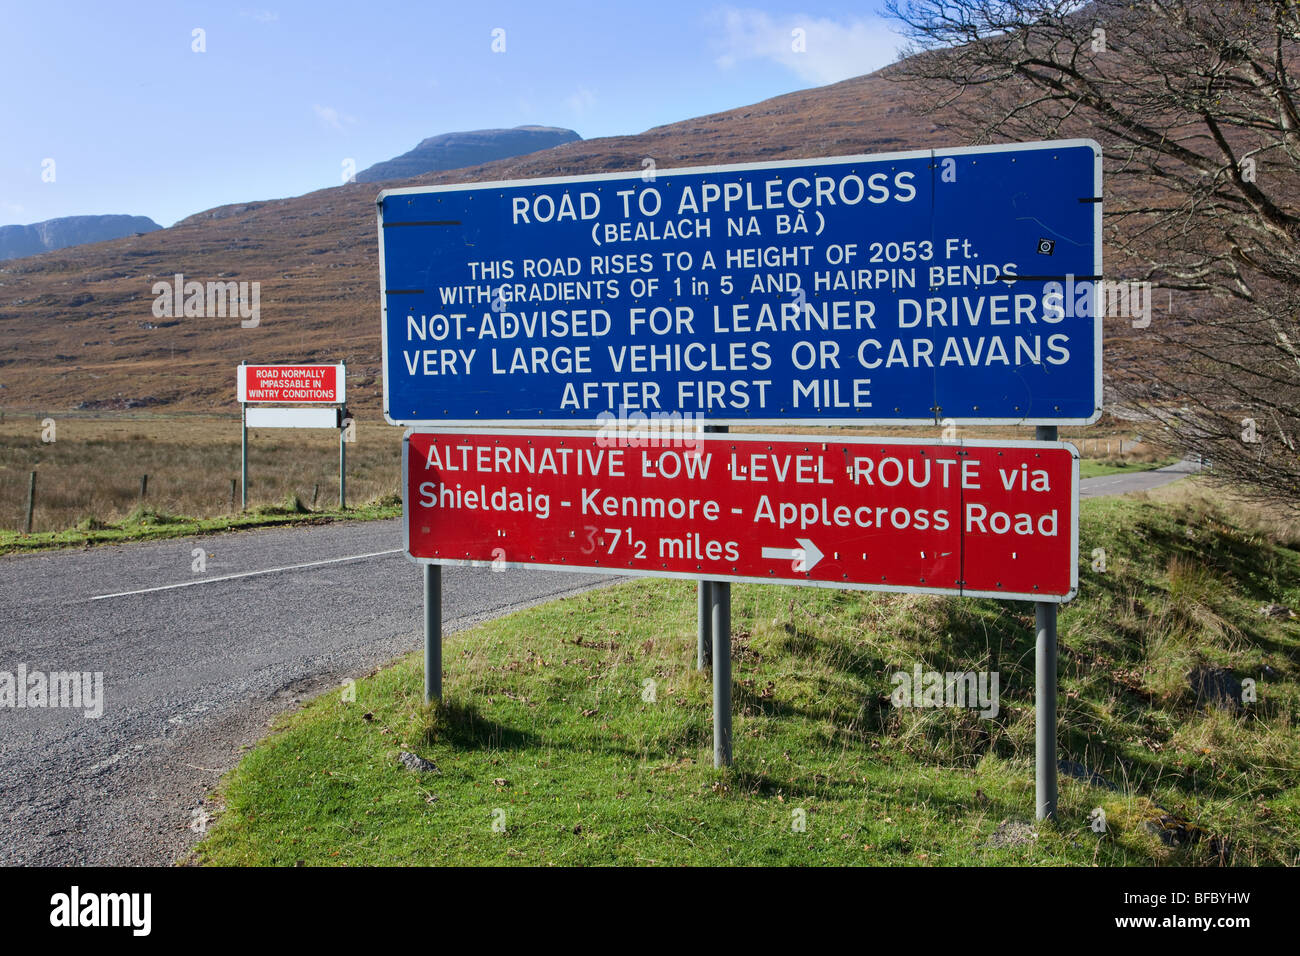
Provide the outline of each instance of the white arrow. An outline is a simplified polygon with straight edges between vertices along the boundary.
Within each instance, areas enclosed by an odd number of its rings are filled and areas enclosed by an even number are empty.
[[[802,547],[796,548],[782,548],[762,547],[762,555],[763,559],[788,560],[794,562],[793,570],[797,572],[809,572],[820,562],[824,555],[810,539],[798,538],[797,543]]]

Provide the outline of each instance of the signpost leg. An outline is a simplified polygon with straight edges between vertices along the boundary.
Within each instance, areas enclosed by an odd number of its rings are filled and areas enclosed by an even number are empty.
[[[339,363],[337,375],[337,387],[340,404],[338,408],[339,442],[339,491],[340,501],[339,506],[341,511],[346,510],[346,459],[347,413],[346,406],[343,402],[346,382],[346,363]]]
[[[442,602],[441,587],[441,565],[425,564],[423,568],[424,602],[425,619],[424,624],[424,660],[425,678],[424,699],[426,704],[442,699],[442,659],[441,606]]]
[[[697,670],[702,670],[711,665],[712,659],[712,634],[711,625],[712,605],[711,582],[701,579],[698,583],[698,590],[697,631],[698,635],[697,646]]]
[[[714,713],[714,766],[718,768],[732,765],[732,736],[730,618],[730,584],[721,582],[711,582],[709,588],[712,600],[711,616],[712,622]]]
[[[1057,633],[1057,603],[1035,602],[1036,628],[1036,672],[1035,691],[1036,727],[1036,819],[1056,818],[1058,794],[1057,767],[1057,674],[1058,658]],[[1035,438],[1040,441],[1057,441],[1057,426],[1037,426]]]
[[[346,441],[345,443],[346,429],[340,426],[339,433],[339,506],[340,510],[346,510]]]
[[[248,502],[247,490],[248,484],[247,426],[247,406],[241,402],[241,511],[246,511]]]
[[[697,634],[697,669],[701,670],[712,665],[713,657],[713,633],[712,619],[714,600],[714,589],[723,586],[706,580],[700,580],[698,585]],[[721,433],[729,431],[727,426],[715,426],[703,425],[702,430],[707,433]]]

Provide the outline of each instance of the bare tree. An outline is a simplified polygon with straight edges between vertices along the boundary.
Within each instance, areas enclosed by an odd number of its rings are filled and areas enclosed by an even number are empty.
[[[1300,93],[1293,75],[1300,49],[1300,0],[1074,0],[890,0],[887,9],[911,40],[908,56],[885,74],[918,90],[926,109],[972,142],[1090,136],[1103,145],[1107,275],[1144,281],[1179,294],[1177,309],[1157,316],[1148,329],[1128,329],[1112,320],[1107,333],[1125,332],[1124,367],[1111,369],[1119,399],[1156,419],[1177,446],[1214,460],[1216,473],[1247,483],[1259,494],[1300,509],[1300,158]]]

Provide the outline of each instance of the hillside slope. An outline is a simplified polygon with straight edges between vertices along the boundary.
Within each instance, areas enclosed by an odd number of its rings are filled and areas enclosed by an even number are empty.
[[[366,418],[379,415],[381,374],[375,184],[353,183],[287,199],[229,205],[204,212],[154,234],[6,263],[0,271],[0,407],[45,410],[85,407],[168,406],[179,409],[234,408],[234,368],[241,360],[276,361],[345,360],[349,367],[349,403]],[[879,73],[649,130],[643,134],[573,142],[535,154],[384,185],[499,180],[641,169],[644,158],[652,158],[659,168],[838,155],[957,145],[931,119],[917,115],[903,90]],[[178,273],[195,280],[260,281],[261,325],[245,330],[237,318],[156,318],[152,313],[154,281],[169,281]]]

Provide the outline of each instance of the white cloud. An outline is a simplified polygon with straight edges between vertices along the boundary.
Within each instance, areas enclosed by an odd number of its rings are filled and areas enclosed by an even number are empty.
[[[592,91],[585,87],[581,87],[567,98],[566,103],[571,112],[578,115],[584,115],[595,105],[596,97]]]
[[[347,126],[354,124],[357,120],[353,117],[345,114],[332,107],[317,104],[313,106],[313,111],[323,124],[333,129],[342,130]]]
[[[884,21],[871,18],[850,19],[844,22],[801,15],[773,16],[762,11],[725,7],[714,14],[721,28],[716,64],[723,69],[729,69],[746,60],[765,59],[781,64],[809,83],[826,84],[871,72],[893,62],[903,41]]]

